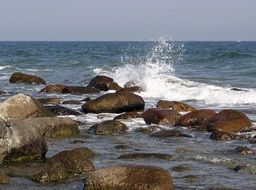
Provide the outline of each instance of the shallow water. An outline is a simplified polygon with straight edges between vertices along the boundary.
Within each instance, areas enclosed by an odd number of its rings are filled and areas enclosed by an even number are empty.
[[[0,96],[0,102],[15,93],[22,92],[38,97],[54,95],[38,93],[43,85],[10,84],[8,80],[13,72],[18,71],[35,74],[44,78],[48,83],[57,83],[75,85],[86,85],[96,74],[104,74],[114,78],[121,86],[132,80],[145,90],[139,94],[145,99],[147,109],[155,106],[158,100],[163,99],[184,101],[198,108],[210,108],[218,111],[222,109],[229,108],[240,110],[246,113],[256,126],[256,86],[255,82],[256,76],[256,42],[168,42],[162,40],[155,42],[0,42],[0,89],[6,91],[8,95]],[[248,146],[256,153],[255,145],[244,141],[217,142],[210,139],[208,133],[195,131],[191,129],[181,129],[184,133],[191,134],[193,138],[176,137],[168,138],[159,138],[151,137],[146,134],[135,132],[137,127],[148,127],[141,118],[123,121],[130,129],[125,135],[107,137],[86,135],[85,132],[92,124],[113,118],[117,114],[87,114],[78,117],[74,116],[69,116],[86,124],[80,126],[81,133],[78,137],[56,141],[49,141],[47,156],[51,156],[60,151],[83,146],[91,148],[97,155],[93,161],[96,168],[113,165],[126,163],[153,165],[162,167],[171,172],[176,189],[207,189],[211,187],[222,187],[238,189],[254,189],[256,182],[256,162],[255,155],[241,156],[233,150],[238,146]],[[0,187],[0,189],[51,189],[83,189],[83,180],[78,178],[62,184],[41,185],[24,178],[11,178],[11,184]],[[147,152],[171,154],[173,158],[169,161],[157,159],[121,160],[116,158],[121,155],[136,152]],[[181,173],[173,171],[172,166],[185,165],[189,167],[190,171]],[[57,95],[63,100],[74,99],[80,100],[88,96],[64,95]],[[237,172],[232,169],[237,165],[247,165],[248,170]],[[131,148],[118,150],[113,147],[121,144],[130,145]],[[86,142],[82,144],[72,144],[73,139],[80,139]],[[75,109],[81,109],[81,105],[66,105]],[[184,178],[190,175],[197,176],[190,180]],[[238,87],[239,91],[231,90]],[[87,97],[96,98],[90,95]]]

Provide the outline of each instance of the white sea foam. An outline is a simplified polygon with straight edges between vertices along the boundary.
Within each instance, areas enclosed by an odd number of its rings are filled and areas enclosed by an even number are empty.
[[[4,70],[5,68],[9,68],[11,66],[8,65],[4,65],[6,66],[0,66],[0,70]]]
[[[182,58],[182,54],[184,53],[183,46],[175,47],[172,44],[161,39],[148,55],[147,61],[139,64],[125,64],[119,67],[113,68],[111,71],[97,68],[93,71],[97,74],[104,74],[114,78],[121,86],[130,81],[134,81],[136,85],[140,86],[145,90],[140,94],[144,97],[149,98],[159,98],[179,101],[186,100],[197,100],[202,101],[206,104],[230,105],[243,104],[256,104],[256,89],[247,89],[244,91],[236,91],[229,89],[231,88],[217,86],[203,83],[196,82],[179,78],[175,76],[175,71],[173,66],[174,62]],[[176,51],[176,57],[170,57],[172,51]],[[123,61],[128,60],[124,58]],[[169,57],[167,57],[167,52]]]

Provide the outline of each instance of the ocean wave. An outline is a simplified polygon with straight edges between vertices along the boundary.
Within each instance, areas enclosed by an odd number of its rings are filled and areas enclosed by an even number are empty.
[[[6,65],[2,66],[0,66],[0,70],[3,70],[12,66]]]

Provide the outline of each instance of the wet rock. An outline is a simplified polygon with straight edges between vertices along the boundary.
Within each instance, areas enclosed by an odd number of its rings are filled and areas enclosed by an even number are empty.
[[[206,190],[239,190],[237,189],[231,188],[223,187],[211,187]]]
[[[155,124],[170,125],[174,125],[178,119],[178,118],[182,115],[177,112],[172,110],[166,110],[155,108],[151,108],[142,113],[142,116],[146,124]]]
[[[62,106],[58,105],[56,106],[45,106],[45,109],[46,107],[49,111],[58,116],[73,115],[81,115],[81,113],[77,111],[70,108],[69,108]]]
[[[71,142],[73,143],[71,144],[82,144],[87,142],[83,140],[75,140]]]
[[[228,109],[230,110],[224,110],[215,115],[210,118],[206,124],[208,131],[220,130],[226,132],[231,133],[235,133],[239,132],[244,129],[248,128],[252,126],[252,124],[249,118],[243,113],[239,111]]]
[[[139,86],[130,86],[132,87],[128,87],[122,88],[116,91],[119,92],[129,92],[133,93],[138,92],[138,93],[142,91],[143,91],[141,87]]]
[[[235,148],[235,151],[240,154],[243,155],[249,155],[253,154],[253,152],[250,148],[242,146],[239,146]]]
[[[232,133],[225,132],[223,131],[215,130],[211,133],[210,137],[211,139],[216,140],[228,140],[226,141],[231,140],[246,140],[249,138],[243,135],[239,135]]]
[[[7,94],[5,92],[0,89],[0,95],[2,95]]]
[[[114,118],[114,120],[123,119],[139,118],[141,118],[141,114],[137,112],[127,112],[123,114],[121,114],[119,115]]]
[[[78,134],[79,133],[78,124],[77,122],[69,118],[63,117],[42,117],[38,118],[32,118],[21,121],[14,122],[12,126],[23,127],[32,128],[36,130],[39,134],[49,138],[65,138],[73,136]]]
[[[77,148],[77,149],[66,151],[61,152],[57,154],[51,158],[48,159],[45,165],[44,169],[37,174],[32,177],[33,180],[41,183],[58,182],[62,181],[66,179],[74,176],[78,174],[86,174],[93,171],[94,167],[92,163],[89,159],[90,158],[94,155],[92,151],[90,149],[86,148]]]
[[[154,158],[159,159],[166,160],[168,161],[172,159],[172,156],[169,154],[153,153],[132,153],[130,154],[125,154],[118,157],[118,159],[145,159]]]
[[[15,120],[22,120],[27,118],[44,117],[53,117],[54,115],[45,108],[44,107],[41,103],[30,96],[22,94],[18,94],[9,98],[0,104],[0,118],[2,117],[3,119],[8,120],[12,119]]]
[[[108,90],[108,86],[109,84],[114,82],[115,81],[111,78],[106,76],[102,76],[98,75],[99,76],[94,77],[89,83],[87,87],[94,87],[98,89],[103,91],[107,91]]]
[[[128,165],[124,166],[116,166],[99,169],[92,173],[86,178],[85,183],[84,190],[102,190],[113,189],[134,190],[173,190],[174,188],[170,174],[165,170],[161,168],[157,167],[149,166],[145,166]]]
[[[107,86],[107,90],[117,90],[115,91],[122,89],[122,87],[120,87],[117,83],[113,82],[114,83],[109,83]]]
[[[93,125],[93,126],[88,129],[88,133],[92,134],[101,135],[109,135],[120,134],[124,134],[127,129],[126,125],[118,121],[110,120],[106,120],[108,121],[104,121],[98,124]]]
[[[148,134],[152,133],[160,129],[159,128],[158,126],[150,126],[148,127],[143,127],[136,129],[136,133],[137,132]]]
[[[183,177],[187,183],[193,183],[198,180],[198,177],[194,175],[188,175]]]
[[[46,81],[43,79],[37,76],[23,73],[19,72],[15,72],[15,74],[14,72],[10,78],[9,82],[12,83],[19,83],[34,84],[32,83],[39,84],[46,84]]]
[[[183,165],[180,165],[172,167],[172,170],[176,172],[187,172],[191,170],[190,167]]]
[[[157,104],[157,108],[162,109],[169,109],[179,112],[189,112],[197,110],[193,107],[187,104],[182,102],[174,101],[160,100]]]
[[[4,174],[1,174],[0,172],[0,185],[8,184],[9,182],[9,176],[8,176]]]
[[[75,94],[79,95],[84,94],[96,94],[100,92],[98,89],[89,87],[77,86],[66,86],[62,91],[62,93],[67,94]]]
[[[40,92],[51,93],[62,93],[63,89],[67,86],[60,84],[52,84],[54,85],[49,85],[40,90]]]
[[[77,100],[65,100],[67,101],[63,101],[62,104],[72,104],[76,105],[81,104],[81,101]]]
[[[37,100],[42,104],[49,104],[56,105],[60,104],[60,99],[57,97],[46,97],[44,98],[38,98]]]
[[[127,149],[131,148],[131,146],[123,144],[121,145],[117,145],[113,147],[116,149]]]
[[[85,98],[81,101],[85,101],[86,102],[92,100],[88,97]]]
[[[9,126],[4,122],[0,122],[0,129],[1,133],[0,144],[0,163],[7,163],[5,164],[16,162],[20,162],[39,159],[44,158],[45,155],[47,150],[47,145],[45,141],[35,128],[30,126],[17,125]]]
[[[177,121],[175,125],[177,126],[181,126],[190,127],[199,126],[203,124],[205,122],[210,118],[216,114],[213,110],[207,109],[201,109],[203,110],[199,110],[193,111],[180,117]]]
[[[193,138],[193,136],[188,134],[182,133],[182,132],[178,130],[173,129],[171,130],[163,130],[155,132],[150,135],[153,137],[163,137],[161,138],[166,137],[184,137]]]
[[[107,94],[95,99],[85,103],[82,107],[82,111],[86,113],[118,113],[136,111],[144,109],[145,104],[143,99],[139,96],[131,93],[126,92],[124,93],[113,93]]]
[[[191,150],[187,148],[182,147],[178,147],[175,151],[177,153],[182,153],[191,152]]]

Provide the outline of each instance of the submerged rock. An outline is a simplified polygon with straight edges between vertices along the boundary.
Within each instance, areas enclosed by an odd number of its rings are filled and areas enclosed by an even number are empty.
[[[136,132],[145,133],[145,134],[149,134],[156,131],[160,129],[158,126],[152,125],[154,126],[145,127],[141,127],[136,129]]]
[[[49,111],[58,116],[73,115],[81,115],[82,113],[67,107],[62,106],[58,105],[54,106],[45,106],[45,109],[46,107]]]
[[[197,110],[193,107],[187,104],[182,102],[174,101],[160,100],[157,104],[157,108],[162,109],[169,109],[179,112],[189,112]]]
[[[5,92],[0,89],[0,95],[3,95],[7,93]]]
[[[130,154],[125,154],[118,157],[118,159],[143,159],[154,158],[159,159],[166,160],[168,161],[172,159],[172,156],[169,154],[153,153],[132,153]]]
[[[239,111],[228,109],[230,110],[224,110],[213,116],[209,119],[205,125],[207,126],[208,131],[213,132],[211,131],[220,130],[229,133],[235,133],[239,132],[244,129],[248,128],[252,126],[252,124],[249,118],[243,113]]]
[[[179,118],[175,124],[177,126],[193,127],[202,125],[205,122],[210,118],[216,114],[217,113],[212,110],[208,109],[201,109],[203,110],[199,110],[193,111],[184,115]]]
[[[76,95],[85,94],[96,94],[100,92],[98,89],[89,87],[77,86],[66,86],[62,91],[62,93],[66,94],[70,93],[71,94],[78,94]]]
[[[139,96],[128,92],[123,92],[121,93],[113,93],[107,94],[95,99],[85,103],[82,107],[82,111],[86,113],[118,113],[136,111],[144,109],[145,104],[143,99]]]
[[[114,117],[114,120],[123,119],[139,118],[141,118],[142,117],[140,113],[136,112],[126,112],[126,113],[118,115],[119,116]]]
[[[214,130],[211,134],[210,137],[211,139],[216,140],[246,140],[249,138],[243,135],[239,135],[232,133],[230,133],[218,130]]]
[[[93,125],[93,126],[88,129],[88,133],[92,134],[101,135],[107,135],[120,134],[124,134],[127,129],[126,125],[118,121],[110,120],[106,120],[108,121],[104,121],[98,124]]]
[[[191,170],[190,167],[189,167],[185,165],[180,165],[172,167],[172,170],[176,172],[187,172]]]
[[[102,76],[98,75],[99,76],[94,77],[89,83],[87,87],[94,87],[98,89],[103,91],[107,91],[108,90],[108,86],[115,81],[111,78],[106,76]]]
[[[253,154],[253,153],[252,149],[251,149],[247,147],[241,146],[239,146],[235,148],[235,151],[240,154],[243,155],[249,155]]]
[[[62,104],[77,104],[75,105],[81,104],[81,101],[77,100],[65,100],[67,101],[63,101]]]
[[[145,166],[128,165],[124,166],[116,166],[99,169],[89,174],[85,181],[84,190],[108,190],[106,189],[131,190],[173,190],[174,188],[172,181],[171,175],[165,170],[161,168],[157,167],[149,166]]]
[[[60,84],[51,84],[53,85],[49,85],[40,90],[40,92],[51,93],[62,93],[62,90],[67,86]]]
[[[182,133],[182,132],[178,130],[173,129],[171,130],[162,130],[155,132],[150,135],[153,137],[163,137],[161,138],[166,137],[186,137],[193,138],[193,136],[188,134]]]
[[[0,172],[0,185],[8,184],[9,182],[9,176],[8,176],[4,174],[1,174]]]
[[[133,93],[138,92],[138,93],[142,91],[143,91],[141,87],[139,86],[130,86],[132,87],[128,87],[122,88],[116,91],[119,92],[129,92]]]
[[[22,120],[27,118],[44,117],[51,117],[56,116],[53,114],[45,108],[44,107],[41,103],[30,96],[22,94],[18,94],[9,98],[0,104],[0,117],[1,117],[6,120],[11,120],[9,119],[18,120]]]
[[[19,83],[34,84],[32,83],[41,84],[46,84],[46,81],[43,79],[37,76],[23,73],[19,72],[15,72],[15,74],[14,72],[10,78],[9,82],[12,83]]]
[[[142,113],[142,116],[146,124],[155,124],[170,125],[174,125],[178,119],[178,118],[182,115],[177,112],[172,110],[167,110],[155,108],[151,108]]]
[[[56,105],[60,104],[60,99],[57,97],[46,97],[44,98],[38,98],[37,100],[42,104],[47,104]]]

